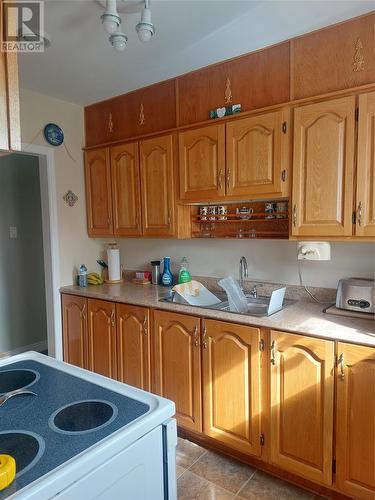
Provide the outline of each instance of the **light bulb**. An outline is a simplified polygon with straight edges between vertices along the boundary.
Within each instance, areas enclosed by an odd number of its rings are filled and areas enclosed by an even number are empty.
[[[116,51],[120,51],[121,52],[125,50],[127,42],[127,38],[125,34],[121,32],[114,32],[109,38],[110,44],[114,47]]]
[[[121,23],[121,18],[117,13],[116,0],[107,0],[106,9],[101,18],[103,27],[108,34],[113,34],[119,27]]]
[[[119,26],[120,24],[117,20],[115,16],[109,15],[103,15],[102,18],[102,22],[104,30],[109,34],[113,34]]]
[[[148,6],[147,2],[146,5],[142,12],[140,24],[139,22],[136,26],[136,30],[138,34],[140,41],[144,42],[148,42],[154,34],[155,32],[154,26],[151,21],[151,12]]]

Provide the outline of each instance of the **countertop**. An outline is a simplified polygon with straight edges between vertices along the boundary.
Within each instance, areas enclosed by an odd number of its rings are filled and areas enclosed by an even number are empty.
[[[168,294],[168,289],[160,286],[148,285],[139,285],[127,282],[123,284],[107,285],[90,285],[86,288],[75,286],[67,286],[60,289],[61,293],[84,296],[89,298],[105,300],[188,314],[202,317],[279,330],[327,339],[365,345],[375,347],[375,322],[371,319],[361,319],[338,316],[323,313],[323,309],[331,303],[318,303],[300,300],[288,306],[283,310],[268,317],[260,317],[250,316],[165,302],[159,300]]]

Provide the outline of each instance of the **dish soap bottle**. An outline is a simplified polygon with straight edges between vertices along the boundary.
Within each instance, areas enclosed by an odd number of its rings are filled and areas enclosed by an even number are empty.
[[[170,267],[170,257],[164,257],[163,262],[164,265],[161,280],[161,284],[164,286],[172,286],[173,278]]]
[[[189,265],[188,261],[186,257],[183,257],[180,264],[179,278],[179,282],[180,284],[190,282],[191,280],[191,276],[189,270]]]

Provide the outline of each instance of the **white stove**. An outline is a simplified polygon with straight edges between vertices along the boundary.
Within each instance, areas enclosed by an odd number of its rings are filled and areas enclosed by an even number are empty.
[[[45,500],[54,498],[64,500],[98,499],[103,500],[176,500],[175,450],[177,442],[176,423],[173,418],[175,407],[173,402],[102,376],[33,352],[29,352],[0,361],[0,395],[22,387],[28,392],[9,399],[0,407],[0,454],[5,453],[14,455],[17,465],[16,481],[0,492],[0,500],[7,498],[12,499]]]

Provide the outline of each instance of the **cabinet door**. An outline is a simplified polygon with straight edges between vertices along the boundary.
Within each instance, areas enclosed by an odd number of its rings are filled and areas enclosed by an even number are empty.
[[[291,53],[292,69],[291,73],[292,99],[297,99],[314,96],[367,84],[374,83],[375,77],[375,12],[310,33],[291,40]]]
[[[149,317],[149,310],[146,308],[123,304],[116,304],[117,328],[117,353],[118,365],[117,376],[120,381],[145,390],[150,390],[150,344]]]
[[[352,236],[353,183],[355,122],[354,118],[355,108],[355,96],[343,98],[300,107],[295,110],[294,135],[292,235],[297,236]]]
[[[140,142],[140,158],[141,180],[142,204],[142,212],[143,234],[149,236],[173,236],[175,229],[174,196],[174,187],[173,164],[174,160],[173,135],[168,135],[145,140]]]
[[[153,341],[154,359],[153,388],[154,392],[175,402],[176,408],[176,415],[178,424],[186,428],[201,432],[202,428],[201,387],[201,358],[199,341],[200,333],[200,320],[196,317],[160,311],[154,311]]]
[[[226,191],[227,195],[241,196],[276,195],[281,195],[281,169],[287,170],[286,159],[282,157],[282,141],[285,137],[282,131],[283,121],[283,111],[279,111],[226,123],[226,139],[227,175]]]
[[[203,411],[204,417],[203,430],[205,434],[218,440],[232,448],[247,454],[260,455],[261,414],[260,389],[260,353],[259,349],[260,329],[211,320],[206,320],[203,327],[202,342],[203,386]]]
[[[336,432],[336,479],[338,488],[351,497],[369,500],[375,499],[375,348],[338,343],[338,352]]]
[[[108,147],[85,152],[85,165],[86,195],[88,230],[89,236],[108,236],[113,235],[112,212],[111,180],[110,171],[110,156]]]
[[[334,342],[327,341],[279,332],[271,331],[271,461],[282,468],[317,482],[328,485],[332,484],[333,412],[334,384],[333,376],[334,364]]]
[[[110,302],[100,300],[88,299],[88,332],[89,340],[88,344],[89,350],[88,368],[95,372],[115,379],[117,375],[116,366],[116,331],[115,308],[115,304]]]
[[[83,297],[63,294],[62,299],[63,340],[64,358],[65,362],[84,368],[88,368],[87,349],[88,349],[87,320],[87,299]]]
[[[142,233],[141,220],[140,178],[139,170],[138,142],[128,143],[110,148],[111,158],[111,172],[112,184],[113,206],[113,214],[114,234],[117,236],[137,236]]]
[[[217,199],[225,194],[225,125],[221,124],[187,131],[179,134],[179,151],[180,159],[179,163],[180,175],[180,196],[181,200],[190,201],[208,201],[212,199]]]
[[[359,236],[371,237],[375,236],[375,92],[367,94],[359,95],[359,110],[357,168],[357,207],[356,230],[356,235]]]
[[[20,119],[19,90],[17,52],[10,52],[0,51],[0,150],[21,150]],[[15,13],[16,9],[10,9],[9,1],[6,5],[0,0],[0,27],[1,33],[13,33],[17,30],[16,26],[17,22]]]

